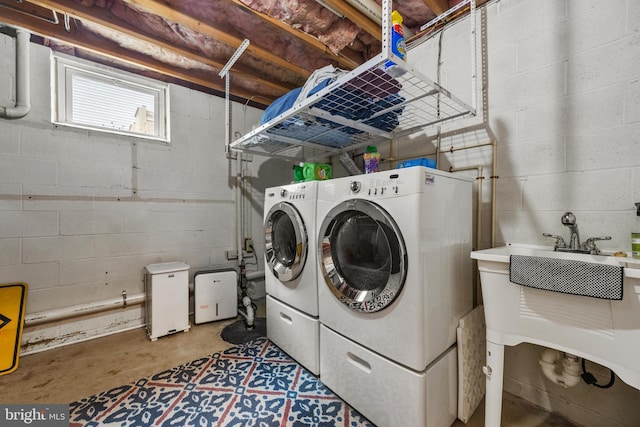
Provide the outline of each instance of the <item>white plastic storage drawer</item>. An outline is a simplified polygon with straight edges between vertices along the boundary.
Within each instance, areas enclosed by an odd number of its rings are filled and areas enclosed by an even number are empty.
[[[232,269],[218,270],[196,272],[194,278],[194,289],[195,311],[194,319],[196,324],[237,317],[238,299],[237,287],[238,279],[238,275],[236,271]]]
[[[322,344],[320,354],[320,378],[323,383],[378,427],[414,426],[419,427],[436,427],[449,426],[455,421],[457,412],[457,361],[455,347],[449,349],[423,372],[416,372],[389,360],[351,341],[322,325],[320,336]]]
[[[319,320],[309,316],[267,295],[266,299],[267,323],[267,337],[290,356],[314,375],[318,375],[320,366],[319,357]]]
[[[145,320],[148,336],[153,342],[159,337],[181,331],[186,331],[190,330],[189,315],[189,298],[188,275],[190,266],[181,262],[171,262],[169,263],[152,264],[145,267],[145,289],[146,299]]]

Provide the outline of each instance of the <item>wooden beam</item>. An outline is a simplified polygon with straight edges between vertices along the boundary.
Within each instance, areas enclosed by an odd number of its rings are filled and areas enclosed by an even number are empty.
[[[225,64],[188,49],[178,47],[159,38],[148,34],[119,18],[106,9],[98,7],[85,7],[79,3],[60,0],[28,0],[33,4],[77,18],[82,21],[88,21],[132,38],[161,47],[165,51],[205,64],[220,70]],[[256,83],[282,93],[289,91],[292,87],[280,85],[252,74],[249,70],[239,64],[234,70],[234,75],[246,80]]]
[[[327,5],[334,9],[379,41],[382,41],[382,30],[380,25],[374,21],[344,0],[323,0]]]
[[[230,34],[171,7],[163,2],[158,0],[124,0],[124,2],[134,5],[138,8],[160,16],[172,22],[177,23],[220,42],[224,43],[234,48],[238,48],[244,40]],[[311,73],[307,70],[301,67],[291,63],[267,50],[253,44],[250,44],[246,51],[255,57],[289,71],[306,79]]]
[[[203,72],[195,73],[191,71],[177,69],[140,53],[128,50],[113,42],[97,36],[86,31],[81,31],[73,25],[66,31],[63,23],[55,24],[44,21],[40,18],[32,16],[25,12],[16,11],[22,4],[15,3],[9,8],[2,8],[2,15],[0,15],[0,21],[8,25],[19,27],[46,38],[55,39],[91,52],[104,56],[117,62],[122,62],[147,69],[158,73],[194,83],[218,91],[225,92],[224,82],[217,74],[209,75]],[[236,88],[231,91],[233,95],[245,99],[250,99],[257,94]],[[0,0],[4,5],[9,0]]]
[[[250,8],[239,0],[229,0],[244,11],[256,15],[261,19],[276,27],[280,30],[289,34],[301,41],[303,43],[321,52],[329,59],[337,62],[340,67],[348,69],[352,69],[360,65],[364,60],[360,61],[359,63],[347,57],[341,53],[337,55],[330,51],[324,43],[309,34],[294,28],[287,24],[266,14],[260,12]]]
[[[439,15],[443,13],[449,9],[449,5],[447,0],[423,0],[426,6],[430,9],[437,15]]]

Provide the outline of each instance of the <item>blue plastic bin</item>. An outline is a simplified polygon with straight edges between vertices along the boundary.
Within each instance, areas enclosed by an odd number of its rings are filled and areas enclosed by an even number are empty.
[[[401,162],[398,166],[398,168],[405,168],[415,166],[423,166],[433,168],[437,167],[436,166],[436,161],[428,158],[420,158],[418,159],[413,159]]]

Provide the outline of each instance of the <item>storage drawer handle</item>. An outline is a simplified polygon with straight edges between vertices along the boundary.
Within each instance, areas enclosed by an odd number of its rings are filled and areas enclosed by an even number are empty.
[[[290,325],[294,322],[293,321],[291,317],[286,314],[282,312],[280,312],[280,316],[282,320]]]
[[[350,363],[352,364],[366,373],[369,374],[371,373],[371,365],[367,362],[361,358],[354,354],[350,352],[347,352],[347,357]]]

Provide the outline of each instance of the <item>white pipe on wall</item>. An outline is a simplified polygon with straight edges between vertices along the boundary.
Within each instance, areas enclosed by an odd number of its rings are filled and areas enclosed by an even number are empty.
[[[130,296],[123,295],[123,297],[84,304],[28,314],[25,317],[25,326],[32,326],[56,321],[69,319],[88,314],[95,313],[128,306],[142,304],[145,300],[145,294],[137,294]]]
[[[265,274],[265,270],[258,270],[254,271],[248,271],[246,272],[246,276],[247,280],[265,279],[264,278]]]
[[[0,117],[10,119],[14,119],[21,118],[27,115],[31,111],[30,96],[30,33],[22,29],[17,29],[16,40],[16,105],[12,107],[0,107]]]

